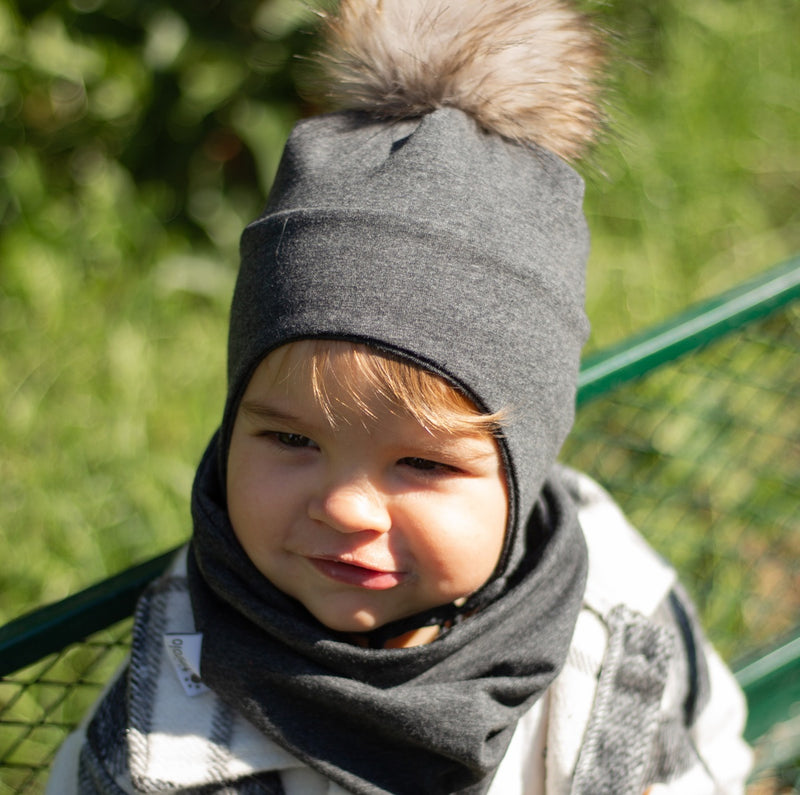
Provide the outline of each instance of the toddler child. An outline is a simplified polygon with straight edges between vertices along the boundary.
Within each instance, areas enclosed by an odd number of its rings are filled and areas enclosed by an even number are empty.
[[[561,0],[345,0],[328,26],[327,62],[346,109],[298,123],[289,140],[266,210],[244,233],[230,323],[228,394],[221,425],[199,466],[192,497],[194,536],[168,573],[147,591],[137,608],[130,660],[81,729],[64,744],[52,774],[50,791],[62,793],[341,793],[577,795],[742,792],[750,756],[740,737],[745,706],[733,679],[703,638],[671,569],[653,554],[598,485],[555,462],[572,421],[580,351],[588,332],[583,306],[587,238],[580,178],[569,165],[595,138],[599,115],[594,97],[603,53],[591,23]]]

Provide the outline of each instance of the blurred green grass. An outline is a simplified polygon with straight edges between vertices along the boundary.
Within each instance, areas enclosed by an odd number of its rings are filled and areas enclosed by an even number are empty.
[[[6,552],[0,561],[0,622],[180,543],[190,533],[188,498],[194,467],[222,411],[227,317],[240,229],[260,209],[290,124],[311,107],[295,99],[307,79],[291,53],[313,48],[308,9],[300,0],[174,3],[94,0],[49,3],[0,1],[0,410],[0,539]],[[800,56],[796,45],[800,8],[796,0],[616,0],[596,7],[606,25],[617,32],[618,74],[613,100],[614,132],[587,168],[587,211],[594,238],[587,294],[595,347],[612,342],[700,298],[727,288],[800,249]]]

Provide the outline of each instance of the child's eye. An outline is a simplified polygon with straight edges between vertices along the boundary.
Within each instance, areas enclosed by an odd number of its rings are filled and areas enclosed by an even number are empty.
[[[407,457],[400,460],[400,464],[407,466],[413,469],[426,472],[447,471],[455,471],[454,467],[428,459],[417,457]]]
[[[302,448],[314,446],[312,440],[305,436],[300,434],[288,432],[274,432],[273,435],[274,439],[282,446],[294,448]]]

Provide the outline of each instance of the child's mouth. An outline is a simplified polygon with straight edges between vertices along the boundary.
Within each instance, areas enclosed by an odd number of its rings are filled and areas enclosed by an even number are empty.
[[[400,584],[405,577],[403,572],[377,570],[368,567],[336,560],[320,558],[308,558],[317,570],[328,578],[347,585],[373,590],[384,590],[392,588]]]

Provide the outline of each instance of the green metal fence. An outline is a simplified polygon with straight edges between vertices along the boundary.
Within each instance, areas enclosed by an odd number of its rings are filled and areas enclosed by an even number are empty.
[[[564,458],[593,475],[610,490],[654,547],[675,564],[697,604],[709,636],[734,669],[747,694],[750,713],[746,735],[759,751],[753,792],[800,792],[800,423],[800,259],[796,259],[749,284],[585,363],[582,406]],[[656,368],[643,377],[636,375],[649,366]]]
[[[611,491],[651,543],[673,561],[698,604],[710,637],[733,666],[747,694],[750,708],[747,736],[757,746],[758,762],[751,793],[800,793],[800,566],[800,416],[800,257],[755,280],[624,343],[587,359],[583,366],[577,424],[564,452],[564,460],[594,476]],[[18,619],[0,630],[0,793],[39,793],[56,746],[80,719],[126,654],[133,603],[145,584],[164,568],[168,555],[125,572],[71,598]]]

